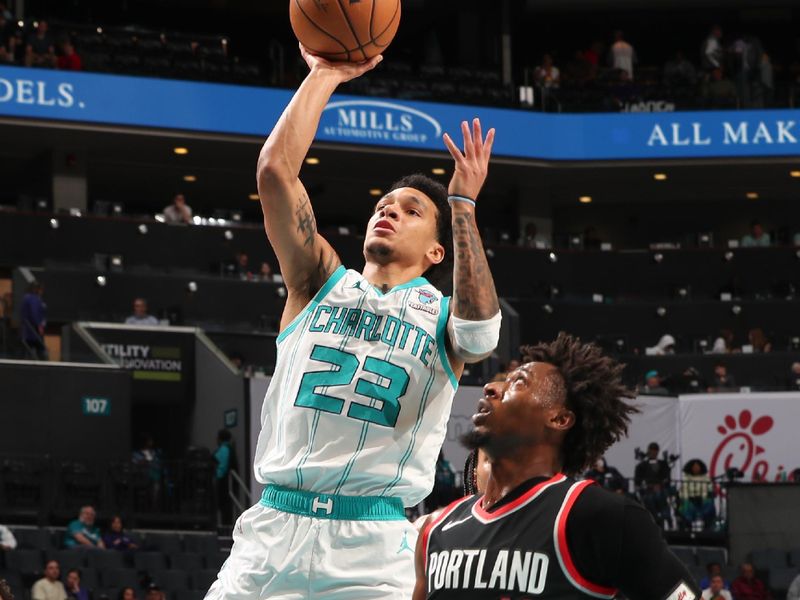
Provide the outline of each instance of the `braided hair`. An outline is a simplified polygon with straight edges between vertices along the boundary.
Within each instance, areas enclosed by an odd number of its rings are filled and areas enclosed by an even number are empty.
[[[478,456],[478,449],[474,449],[469,453],[465,462],[463,474],[463,490],[465,496],[474,495],[478,494],[477,478]]]

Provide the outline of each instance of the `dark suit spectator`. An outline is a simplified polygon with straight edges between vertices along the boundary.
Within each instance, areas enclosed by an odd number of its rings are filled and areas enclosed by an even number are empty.
[[[122,520],[119,515],[114,515],[111,520],[108,532],[103,537],[103,541],[107,549],[125,551],[129,551],[138,549],[138,545],[125,533]]]
[[[33,360],[48,360],[44,339],[45,333],[47,307],[43,300],[44,287],[39,282],[32,282],[22,301],[20,329],[23,343]]]
[[[65,581],[65,587],[68,600],[91,600],[91,596],[89,590],[81,586],[81,573],[79,569],[72,569],[67,572],[67,575]]]
[[[738,391],[738,390],[734,376],[729,373],[726,366],[723,364],[717,364],[714,369],[714,376],[712,380],[711,385],[708,390],[711,393],[721,393],[725,392]]]
[[[65,548],[86,549],[105,549],[99,528],[95,525],[96,515],[95,509],[91,506],[86,505],[80,509],[79,517],[68,524],[65,534],[64,543]]]
[[[634,478],[636,487],[642,499],[643,504],[653,515],[657,523],[663,527],[667,524],[672,525],[672,518],[668,501],[668,493],[670,482],[670,468],[666,461],[659,458],[659,445],[653,442],[648,445],[647,456],[636,466]]]
[[[753,565],[749,563],[743,563],[740,568],[740,576],[731,583],[731,590],[734,600],[771,600],[771,596],[763,581],[756,577]]]
[[[25,56],[25,65],[49,68],[56,68],[57,64],[57,60],[54,43],[52,38],[48,32],[49,27],[47,22],[43,20],[38,23],[36,31],[28,36],[26,41]]]
[[[62,43],[61,53],[58,57],[57,62],[57,66],[59,70],[82,71],[82,62],[73,45],[69,40]]]
[[[617,493],[625,493],[627,486],[624,478],[620,472],[614,467],[608,465],[604,457],[600,457],[594,464],[585,474],[585,478],[593,480],[599,485],[610,491]]]

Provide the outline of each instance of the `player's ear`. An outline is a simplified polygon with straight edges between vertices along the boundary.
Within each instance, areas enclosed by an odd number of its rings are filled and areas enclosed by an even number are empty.
[[[441,264],[445,257],[445,249],[440,243],[436,242],[431,247],[426,254],[428,259],[432,265],[436,265]]]
[[[561,431],[566,432],[574,426],[576,418],[574,412],[564,407],[560,407],[551,417],[548,424],[551,428]]]

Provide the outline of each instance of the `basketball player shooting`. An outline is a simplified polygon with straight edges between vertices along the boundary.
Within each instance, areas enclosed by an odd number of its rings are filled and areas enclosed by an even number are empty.
[[[301,49],[310,71],[267,140],[259,158],[257,178],[267,235],[278,257],[288,293],[279,336],[277,365],[265,399],[254,467],[257,479],[266,486],[260,503],[243,513],[235,525],[233,549],[206,598],[236,600],[319,598],[334,600],[410,598],[414,587],[415,528],[405,519],[404,507],[417,505],[432,489],[436,458],[443,442],[452,401],[465,362],[474,362],[489,356],[499,340],[500,308],[475,219],[475,202],[486,179],[495,131],[484,138],[479,120],[463,125],[463,152],[448,135],[443,139],[456,164],[449,190],[421,174],[401,178],[377,204],[366,231],[363,272],[346,269],[329,243],[317,231],[311,202],[298,176],[324,109],[337,86],[378,66],[380,56],[361,64],[328,62]],[[453,258],[453,303],[426,279],[441,273]]]
[[[598,487],[594,482],[573,479],[628,431],[629,415],[637,410],[625,400],[633,395],[621,382],[622,365],[603,355],[601,349],[562,333],[553,343],[523,348],[524,363],[502,382],[488,383],[473,419],[475,429],[463,439],[473,453],[464,479],[473,493],[428,517],[417,545],[417,584],[413,600],[485,600],[510,599],[577,600],[583,598],[615,598],[619,591],[631,600],[700,600],[700,591],[686,568],[669,549],[649,512],[636,502]]]

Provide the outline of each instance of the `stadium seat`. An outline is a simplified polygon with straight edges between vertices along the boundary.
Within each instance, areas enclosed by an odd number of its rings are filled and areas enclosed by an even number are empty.
[[[156,551],[154,552],[138,552],[134,554],[134,565],[137,571],[145,571],[149,573],[167,569],[168,567],[166,556],[162,552]]]
[[[725,550],[721,548],[696,548],[697,563],[705,568],[710,563],[716,562],[723,566],[727,563]]]
[[[86,568],[81,570],[81,586],[86,588],[90,590],[96,590],[99,586],[99,582],[98,571],[93,568]]]
[[[186,553],[183,553],[171,555],[170,558],[171,568],[191,572],[202,570],[205,566],[204,554],[190,553]]]
[[[105,552],[87,552],[87,566],[100,571],[107,569],[118,568],[125,568],[125,555],[121,552],[114,550],[110,550]]]
[[[62,574],[65,574],[68,570],[73,568],[82,569],[86,566],[86,555],[90,552],[94,552],[91,550],[86,551],[70,549],[58,550],[47,553],[47,559],[58,561]]]
[[[770,570],[774,568],[787,567],[787,554],[785,551],[772,548],[754,551],[751,554],[751,562],[757,570]]]
[[[26,575],[42,572],[44,564],[41,550],[25,549],[16,549],[18,550],[9,551],[5,553],[6,563],[6,568]]]
[[[696,557],[693,549],[689,548],[670,548],[682,563],[689,567],[693,567],[697,565]]]
[[[182,542],[179,534],[171,533],[147,533],[145,540],[146,545],[154,548],[169,555],[183,552]]]
[[[12,528],[12,532],[17,540],[19,549],[32,549],[45,550],[50,548],[50,539],[46,530],[37,528],[33,529],[29,528],[19,528],[21,529]]]
[[[195,590],[208,590],[217,577],[217,571],[213,570],[199,570],[191,572],[191,587]]]
[[[793,581],[798,575],[798,569],[794,567],[774,567],[770,569],[768,579],[768,587],[775,593],[779,593],[781,597],[783,597]]]
[[[219,551],[219,543],[217,535],[213,534],[202,534],[192,535],[186,534],[183,539],[185,552],[190,553],[207,554]]]
[[[213,554],[206,555],[206,567],[209,569],[214,569],[219,570],[227,559],[230,553],[229,551],[220,551]]]
[[[790,564],[795,567],[800,568],[800,547],[790,549],[789,556]]]
[[[188,575],[185,571],[173,569],[159,571],[151,575],[154,583],[158,585],[162,589],[168,592],[174,592],[189,589]]]
[[[93,591],[93,600],[118,600],[119,596],[119,589],[115,588],[99,588],[94,590]]]
[[[132,569],[108,569],[100,573],[101,583],[104,588],[113,588],[117,589],[125,587],[132,587],[136,589],[140,589],[140,584],[139,577],[136,571]]]
[[[180,590],[175,594],[176,600],[203,600],[206,594],[206,590]]]

